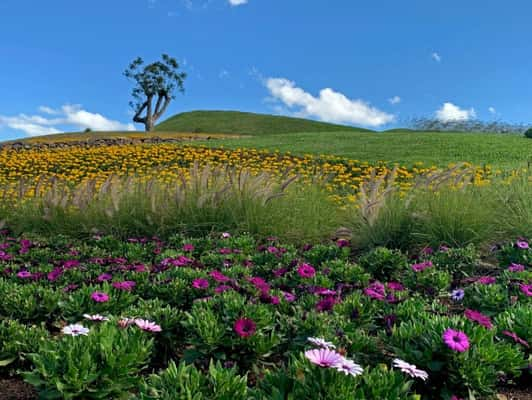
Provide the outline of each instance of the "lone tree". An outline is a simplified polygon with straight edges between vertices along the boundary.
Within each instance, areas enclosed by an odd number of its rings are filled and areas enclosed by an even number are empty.
[[[130,106],[134,109],[135,113],[133,122],[145,124],[145,131],[151,131],[157,121],[166,110],[171,100],[175,98],[176,91],[184,93],[184,88],[183,84],[187,74],[179,71],[179,65],[175,58],[173,58],[166,54],[162,54],[162,60],[145,65],[143,59],[139,57],[132,61],[124,73],[127,78],[135,82],[135,86],[132,91],[132,95],[134,100],[130,102]],[[140,116],[145,112],[144,116]],[[153,103],[155,100],[155,107]]]

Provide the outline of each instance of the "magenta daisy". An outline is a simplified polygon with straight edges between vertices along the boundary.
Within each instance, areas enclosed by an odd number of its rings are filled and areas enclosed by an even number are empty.
[[[521,284],[520,287],[521,292],[525,294],[527,297],[531,297],[532,295],[532,284]]]
[[[215,280],[222,283],[230,281],[230,278],[226,276],[222,273],[218,271],[215,270],[210,273],[210,276]]]
[[[214,291],[215,291],[216,294],[219,294],[224,292],[229,291],[233,289],[231,286],[225,285],[220,285],[216,287]]]
[[[132,281],[123,281],[121,282],[113,282],[112,285],[115,288],[119,290],[130,291],[136,286],[136,282]]]
[[[207,279],[201,278],[196,278],[198,279],[194,279],[192,283],[192,287],[196,289],[207,289],[209,286],[209,282]]]
[[[476,322],[485,327],[492,330],[493,326],[490,317],[483,314],[477,311],[469,309],[466,309],[464,313],[465,316],[468,320]]]
[[[317,311],[323,312],[324,311],[331,311],[336,303],[337,303],[336,299],[332,296],[326,296],[317,302],[315,306]]]
[[[300,277],[305,278],[311,278],[315,276],[316,272],[314,268],[309,264],[304,263],[298,267],[297,271]]]
[[[254,321],[250,319],[246,318],[241,318],[236,321],[234,325],[234,329],[237,334],[241,337],[244,338],[252,336],[256,331],[256,325]]]
[[[404,286],[401,283],[397,282],[388,282],[386,285],[388,289],[395,291],[402,291],[404,290]]]
[[[425,381],[428,377],[428,373],[426,371],[419,369],[414,365],[406,362],[400,359],[397,358],[393,360],[393,366],[401,370],[401,371],[414,378],[419,378]]]
[[[91,294],[91,299],[96,302],[98,302],[100,303],[109,301],[109,297],[106,293],[97,291]]]
[[[508,271],[513,272],[521,272],[525,270],[525,266],[521,264],[514,263],[510,263],[512,264],[508,267]]]
[[[529,243],[527,241],[523,240],[519,240],[516,242],[516,246],[521,249],[528,249],[529,247]]]
[[[28,271],[21,271],[17,273],[17,277],[22,278],[20,279],[24,279],[31,278],[32,277],[32,273]]]
[[[192,244],[184,244],[183,247],[183,251],[188,252],[193,252],[195,248]]]
[[[382,283],[378,282],[374,282],[364,289],[364,294],[374,299],[380,300],[384,300],[385,298],[385,287]]]
[[[142,319],[135,319],[134,322],[140,329],[149,332],[160,332],[163,330],[160,326],[153,322],[148,320]]]
[[[336,245],[340,248],[348,247],[350,244],[349,240],[343,239],[338,239],[336,243]]]
[[[493,277],[487,276],[483,276],[477,280],[477,283],[484,284],[482,285],[487,285],[494,284],[496,281],[497,280]]]
[[[344,357],[338,353],[332,350],[321,348],[323,349],[317,349],[309,350],[304,353],[305,357],[312,363],[322,367],[329,368],[334,367],[339,364],[344,360]]]
[[[111,280],[112,279],[112,275],[108,273],[102,273],[104,274],[100,274],[96,279],[98,282],[102,282]]]
[[[425,262],[413,264],[411,267],[413,271],[418,272],[424,271],[424,270],[433,266],[433,263],[430,261],[423,261]]]
[[[294,294],[287,292],[282,292],[284,299],[288,302],[292,302],[296,300],[296,296]]]
[[[50,281],[54,281],[58,279],[63,273],[63,270],[60,268],[54,268],[52,271],[47,274],[47,279]]]
[[[459,352],[465,352],[470,347],[469,339],[465,333],[461,331],[454,330],[450,328],[445,330],[442,336],[443,340],[448,347],[453,350]]]
[[[528,342],[521,338],[515,333],[510,331],[504,330],[506,331],[502,331],[502,334],[511,338],[517,343],[518,343],[526,347],[527,348],[529,348],[529,346]]]
[[[257,277],[251,277],[247,279],[249,280],[248,281],[254,285],[257,289],[262,291],[266,291],[266,292],[270,290],[270,286],[268,284],[263,278]]]

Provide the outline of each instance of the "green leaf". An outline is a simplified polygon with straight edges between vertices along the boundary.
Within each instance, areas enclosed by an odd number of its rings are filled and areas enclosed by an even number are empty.
[[[0,360],[0,367],[6,366],[10,364],[16,360],[17,360],[18,357],[11,357],[13,358],[3,359],[5,360]]]

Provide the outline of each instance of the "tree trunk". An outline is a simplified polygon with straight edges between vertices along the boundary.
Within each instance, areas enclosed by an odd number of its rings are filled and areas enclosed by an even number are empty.
[[[146,118],[145,126],[145,130],[146,132],[150,132],[152,131],[154,126],[154,122],[152,116],[150,116]]]

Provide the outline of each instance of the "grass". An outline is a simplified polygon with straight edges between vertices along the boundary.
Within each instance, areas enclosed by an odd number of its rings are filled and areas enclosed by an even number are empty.
[[[532,210],[532,189],[530,176],[524,176],[507,181],[498,180],[489,185],[483,186],[468,185],[460,188],[452,183],[452,178],[444,172],[438,174],[442,180],[437,189],[429,182],[419,185],[404,195],[392,190],[392,186],[384,186],[382,180],[367,183],[362,189],[358,207],[351,209],[345,225],[352,229],[353,241],[356,247],[368,249],[378,246],[407,250],[443,244],[453,247],[462,247],[471,244],[482,246],[513,238],[531,236]],[[464,182],[471,180],[467,178]]]
[[[156,126],[155,131],[201,132],[211,132],[237,134],[257,136],[257,135],[282,134],[302,132],[330,132],[337,131],[362,132],[371,132],[370,130],[342,125],[332,124],[305,119],[243,112],[227,111],[193,111],[178,114],[164,121]]]
[[[287,135],[278,134],[218,141],[210,141],[207,145],[217,147],[222,145],[229,148],[247,147],[260,149],[279,150],[283,152],[289,151],[295,154],[331,154],[372,163],[380,160],[409,166],[419,162],[429,165],[445,167],[451,163],[468,162],[477,165],[488,164],[495,168],[504,169],[526,167],[532,159],[532,140],[520,136],[512,135],[477,133],[395,132],[332,132],[322,135],[310,132]]]
[[[280,180],[269,174],[253,175],[246,169],[200,167],[195,165],[171,182],[163,183],[154,178],[144,179],[110,177],[99,189],[93,180],[75,188],[56,181],[49,190],[41,195],[28,199],[22,182],[18,200],[0,204],[0,229],[6,225],[18,233],[34,233],[50,236],[60,234],[80,238],[90,237],[96,231],[124,238],[132,236],[157,236],[165,238],[177,233],[196,236],[218,231],[246,232],[256,237],[276,236],[286,241],[297,244],[314,241],[324,241],[345,230],[357,249],[368,249],[378,246],[408,250],[443,244],[456,248],[470,244],[484,246],[511,238],[532,236],[532,190],[530,176],[523,176],[510,181],[499,179],[486,186],[461,185],[474,179],[471,171],[458,182],[452,170],[435,173],[421,180],[406,194],[398,191],[391,171],[389,177],[374,177],[362,186],[356,204],[342,206],[334,202],[321,183],[303,184],[293,178]]]
[[[209,141],[194,141],[214,147],[224,146],[230,148],[243,147],[291,152],[297,155],[308,154],[330,154],[369,162],[384,161],[410,166],[421,161],[426,166],[435,165],[441,167],[445,167],[452,163],[467,162],[477,165],[484,165],[488,164],[497,169],[510,169],[526,167],[532,159],[532,140],[516,135],[478,133],[436,132],[421,132],[401,129],[379,132],[301,119],[269,115],[224,111],[195,111],[176,115],[158,125],[155,131],[149,134],[142,132],[98,132],[61,134],[30,138],[25,140],[32,142],[83,140],[100,137],[141,137],[150,136],[192,138],[211,137]]]
[[[81,238],[91,237],[95,231],[109,233],[125,238],[132,236],[157,236],[166,238],[177,233],[189,235],[204,235],[214,231],[246,232],[254,235],[267,237],[271,234],[292,242],[315,241],[330,237],[339,224],[339,210],[324,189],[317,185],[303,185],[294,178],[280,180],[268,174],[252,175],[248,170],[225,168],[200,167],[195,165],[170,183],[163,183],[154,178],[147,180],[143,179],[110,177],[97,189],[95,179],[79,186],[73,186],[56,181],[43,195],[23,200],[25,190],[21,190],[20,199],[13,203],[0,202],[0,230],[4,224],[17,232],[34,232],[50,236],[60,234]]]

